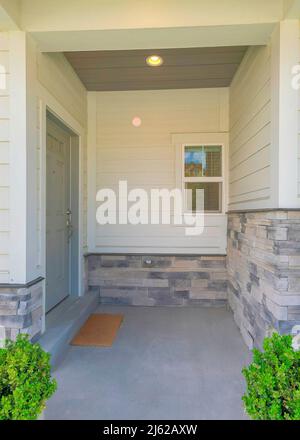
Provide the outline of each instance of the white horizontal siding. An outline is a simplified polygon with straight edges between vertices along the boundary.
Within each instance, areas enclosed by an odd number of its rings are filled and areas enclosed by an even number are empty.
[[[0,186],[3,187],[9,187],[9,164],[0,164]]]
[[[5,48],[0,48],[0,60],[1,70],[2,72],[3,67],[8,74],[9,72],[9,47],[5,45]]]
[[[0,164],[8,164],[9,162],[9,142],[0,142]]]
[[[298,142],[298,155],[297,159],[298,163],[298,196],[300,199],[300,125],[299,123],[299,127]]]
[[[0,119],[0,142],[8,142],[9,140],[9,119],[7,118],[2,118],[4,119]]]
[[[297,158],[298,166],[298,192],[297,194],[299,199],[300,197],[300,89],[298,92],[298,154]],[[300,63],[300,52],[299,54],[299,65]],[[299,30],[300,28],[300,21],[299,23]],[[299,49],[300,47],[300,40],[299,42]]]
[[[3,284],[8,284],[9,282],[9,271],[7,270],[1,270],[0,273],[0,284],[5,283]]]
[[[6,33],[2,32],[1,34],[0,32],[0,82],[1,86],[0,91],[0,96],[9,96],[9,38],[8,33]]]
[[[9,208],[9,187],[0,187],[0,205],[2,210],[8,210]]]
[[[86,92],[84,87],[63,54],[54,53],[50,54],[43,54],[39,52],[37,54],[37,70],[38,80],[56,99],[81,125],[86,127],[86,117],[87,111]]]
[[[9,249],[9,234],[6,232],[0,232],[0,247],[2,251],[1,255],[8,255]]]
[[[8,210],[3,209],[1,210],[0,211],[0,232],[8,232],[9,230],[9,214]]]
[[[10,178],[10,153],[9,142],[10,138],[9,134],[10,114],[9,78],[9,59],[10,55],[9,50],[9,37],[8,33],[0,33],[0,112],[0,283],[9,283],[9,239],[10,235],[9,220],[9,200]]]
[[[1,268],[0,275],[0,281],[1,279],[1,272],[3,277],[5,276],[5,272],[7,275],[9,271],[9,259],[8,255],[0,255],[0,264]],[[1,284],[1,280],[0,282]]]
[[[9,119],[9,96],[0,96],[0,119]]]
[[[271,175],[270,171],[271,163],[271,71],[270,46],[249,49],[230,87],[230,137],[229,160],[229,209],[239,209],[267,207],[271,197]]]
[[[175,149],[170,136],[175,133],[191,133],[228,131],[227,96],[226,89],[195,89],[193,90],[143,91],[133,92],[101,92],[94,94],[96,98],[95,180],[96,190],[107,187],[117,190],[119,180],[127,180],[129,189],[140,188],[146,190],[149,196],[151,188],[165,188],[172,189],[176,187]],[[221,215],[207,216],[203,235],[193,237],[186,237],[184,226],[168,225],[108,225],[102,226],[95,224],[95,228],[93,250],[101,252],[144,252],[175,253],[210,253],[214,254],[226,252],[226,215]],[[133,127],[132,120],[135,115],[142,119],[142,125],[138,128]]]

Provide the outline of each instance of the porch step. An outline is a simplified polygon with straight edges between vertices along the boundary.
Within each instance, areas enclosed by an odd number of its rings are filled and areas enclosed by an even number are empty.
[[[46,331],[38,341],[42,345],[43,349],[51,354],[51,364],[53,369],[55,369],[63,359],[68,349],[69,343],[88,317],[97,307],[99,303],[99,293],[91,292],[82,297],[76,298],[69,297],[47,315],[46,320]]]

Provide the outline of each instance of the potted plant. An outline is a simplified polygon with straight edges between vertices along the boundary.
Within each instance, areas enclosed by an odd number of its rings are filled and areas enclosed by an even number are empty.
[[[243,373],[246,379],[247,387],[246,393],[243,397],[246,411],[251,418],[255,420],[300,420],[300,351],[294,350],[292,343],[292,336],[274,333],[271,338],[265,338],[263,345],[264,352],[257,349],[253,349],[253,361],[248,368],[243,368]]]
[[[5,348],[0,349],[0,420],[34,420],[38,418],[44,410],[46,402],[56,390],[56,381],[51,378],[50,369],[50,355],[44,351],[39,344],[32,344],[29,340],[27,335],[20,334],[15,341],[7,341]]]

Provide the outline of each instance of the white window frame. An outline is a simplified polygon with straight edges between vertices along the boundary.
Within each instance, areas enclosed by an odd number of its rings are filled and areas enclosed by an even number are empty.
[[[229,138],[228,133],[222,132],[224,133],[194,133],[172,134],[172,143],[175,149],[175,157],[176,155],[175,165],[176,187],[182,190],[185,198],[185,182],[219,182],[222,184],[221,207],[221,211],[207,211],[203,214],[206,216],[218,216],[226,214],[227,209],[228,193],[228,142]],[[195,146],[221,146],[222,148],[221,158],[222,162],[222,177],[199,177],[185,178],[184,168],[185,164],[184,159],[185,147],[192,147]],[[185,210],[185,214],[189,214],[193,215],[192,211]],[[186,202],[184,199],[184,206],[186,206]]]
[[[221,183],[221,193],[219,201],[219,204],[221,204],[221,209],[217,211],[204,211],[205,214],[218,214],[223,213],[223,202],[224,180],[224,144],[219,142],[214,143],[205,143],[198,144],[184,143],[182,146],[182,193],[184,196],[184,212],[188,214],[192,214],[196,213],[187,209],[187,205],[185,183],[208,183],[212,182]],[[207,146],[216,146],[221,147],[221,176],[211,177],[203,176],[205,177],[185,177],[185,147],[205,147]]]

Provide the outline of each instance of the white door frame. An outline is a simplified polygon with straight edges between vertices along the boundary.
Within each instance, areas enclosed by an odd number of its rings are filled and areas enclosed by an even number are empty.
[[[78,137],[79,159],[79,171],[78,214],[78,228],[79,232],[78,241],[78,296],[82,296],[84,293],[83,271],[84,273],[83,248],[83,173],[84,169],[83,164],[83,154],[86,147],[86,133],[84,128],[68,112],[44,87],[39,86],[39,104],[40,112],[39,116],[40,132],[41,158],[41,193],[40,197],[41,211],[41,261],[42,275],[45,279],[46,273],[46,153],[47,131],[47,110],[51,113]],[[45,322],[45,280],[43,289],[44,295],[43,301],[44,309],[42,328],[43,333],[46,329]]]

